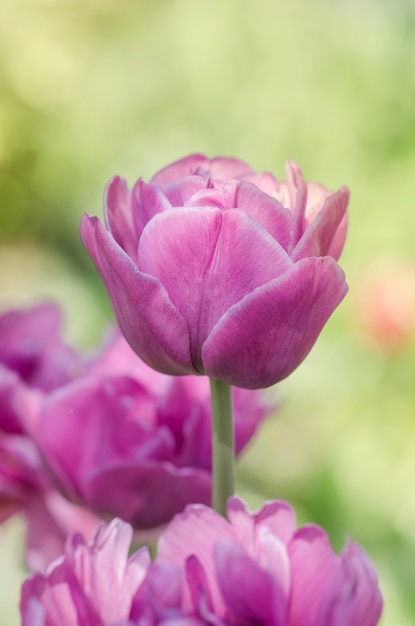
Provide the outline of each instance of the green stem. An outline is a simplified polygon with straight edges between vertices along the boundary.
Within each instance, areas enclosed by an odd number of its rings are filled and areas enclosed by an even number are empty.
[[[232,387],[226,383],[215,379],[210,379],[211,393],[212,419],[212,506],[215,511],[225,516],[227,499],[234,494],[234,476],[235,454],[234,429],[232,406]]]

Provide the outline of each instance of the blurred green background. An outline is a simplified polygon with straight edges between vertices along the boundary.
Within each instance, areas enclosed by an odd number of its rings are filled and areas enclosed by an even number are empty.
[[[108,179],[118,172],[132,183],[141,175],[147,180],[158,168],[192,151],[238,157],[281,178],[288,157],[301,164],[305,177],[335,189],[346,183],[351,189],[349,240],[341,262],[350,284],[350,294],[329,323],[308,359],[290,379],[280,385],[280,415],[267,423],[238,466],[239,491],[255,507],[266,498],[287,498],[295,505],[300,523],[313,521],[326,526],[337,550],[349,535],[366,548],[377,565],[385,599],[384,626],[408,626],[415,621],[415,329],[415,6],[411,1],[327,0],[88,0],[3,0],[0,6],[0,302],[3,308],[27,305],[46,297],[58,300],[66,312],[68,337],[79,345],[94,346],[112,317],[105,291],[79,240],[78,225],[83,211],[101,215],[102,193]],[[1,623],[17,624],[18,581],[22,579],[19,542],[22,529],[16,521],[0,530],[1,575],[0,594]],[[385,307],[398,319],[392,342]]]

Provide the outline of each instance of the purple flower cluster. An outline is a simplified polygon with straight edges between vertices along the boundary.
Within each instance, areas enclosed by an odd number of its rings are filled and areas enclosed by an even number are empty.
[[[83,358],[63,343],[60,334],[61,314],[54,305],[41,305],[26,311],[12,311],[0,316],[0,522],[19,511],[24,513],[28,522],[27,563],[31,569],[42,568],[61,553],[67,534],[78,529],[88,536],[99,521],[98,515],[117,516],[129,522],[137,529],[152,529],[166,523],[190,502],[210,504],[211,494],[211,416],[208,379],[201,377],[172,378],[152,370],[135,355],[117,330],[98,355]],[[238,453],[247,445],[263,418],[275,409],[275,402],[266,401],[257,391],[234,389],[235,431]]]
[[[238,498],[232,498],[228,505],[228,521],[204,505],[191,505],[171,522],[160,538],[158,555],[152,563],[147,548],[142,548],[129,557],[128,552],[132,536],[132,527],[116,519],[106,528],[100,527],[88,544],[78,533],[67,540],[64,556],[52,563],[45,574],[35,573],[23,585],[21,605],[22,626],[155,626],[160,623],[169,626],[227,626],[258,624],[270,626],[376,626],[381,613],[382,601],[374,569],[365,553],[355,544],[349,543],[339,556],[332,551],[326,533],[318,526],[305,526],[296,530],[293,511],[286,503],[278,501],[268,503],[257,513],[251,514]]]
[[[383,608],[374,566],[360,547],[350,541],[338,556],[332,549],[326,531],[312,524],[297,528],[294,512],[287,503],[275,500],[253,513],[235,496],[228,499],[226,518],[210,508],[214,469],[213,503],[223,513],[232,481],[234,455],[244,450],[264,418],[276,409],[276,402],[258,392],[289,375],[305,358],[326,322],[348,289],[338,262],[345,241],[349,192],[345,187],[334,193],[315,183],[306,183],[298,166],[289,161],[284,183],[267,173],[259,175],[243,161],[192,155],[165,167],[147,183],[139,179],[131,190],[119,176],[108,185],[105,201],[106,228],[97,218],[83,217],[81,236],[106,284],[120,326],[94,356],[81,355],[64,343],[60,337],[61,316],[57,307],[48,304],[0,315],[0,523],[20,511],[27,519],[27,565],[33,572],[22,587],[21,606],[22,626],[377,626]],[[147,534],[159,537],[156,557],[152,560],[148,547],[130,548]],[[227,486],[221,502],[214,501],[222,481]],[[227,410],[218,410],[219,397]]]

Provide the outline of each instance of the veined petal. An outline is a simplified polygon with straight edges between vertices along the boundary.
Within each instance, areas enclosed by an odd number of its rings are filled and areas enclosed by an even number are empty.
[[[126,181],[122,178],[116,175],[108,184],[105,191],[104,200],[104,215],[106,226],[111,233],[115,240],[135,262],[137,255],[138,237],[133,222],[131,202],[131,193],[128,188]]]
[[[339,238],[339,227],[345,215],[349,199],[349,191],[347,187],[343,187],[338,191],[330,195],[325,201],[322,208],[314,219],[308,225],[304,233],[292,252],[291,256],[294,261],[307,257],[328,255],[332,249],[333,252],[332,256],[337,259],[342,251],[346,233],[346,224],[341,233],[341,241]]]
[[[172,208],[171,204],[160,187],[154,184],[146,183],[140,178],[135,184],[133,188],[131,201],[132,207],[132,218],[138,235],[137,240],[137,245],[133,259],[136,260],[137,256],[137,251],[138,241],[145,226],[156,214],[161,213]]]
[[[329,317],[347,293],[347,287],[343,272],[332,257],[305,258],[283,275],[258,288],[226,312],[211,332],[202,347],[202,361],[204,370],[208,376],[222,380],[234,385],[249,388],[267,387],[283,379],[297,367],[309,352]]]
[[[187,321],[189,326],[192,360],[194,367],[200,373],[204,373],[200,358],[201,346],[211,330],[225,312],[259,286],[284,273],[292,267],[292,262],[281,246],[257,223],[239,210],[222,211],[214,208],[184,208],[157,215],[147,226],[142,235],[139,246],[139,265],[141,270],[157,278],[166,289],[171,301]]]
[[[284,249],[288,250],[294,226],[293,217],[290,211],[282,206],[278,200],[265,193],[249,182],[236,180],[224,181],[212,180],[212,187],[202,189],[196,193],[186,202],[186,206],[218,207],[223,210],[230,209],[239,209],[243,211],[263,227]]]
[[[97,218],[84,215],[81,225],[81,234],[84,244],[94,261],[106,285],[120,328],[134,351],[149,365],[160,372],[173,375],[196,373],[192,366],[190,352],[189,333],[186,321],[170,300],[165,289],[156,278],[140,272],[128,256],[119,246]]]

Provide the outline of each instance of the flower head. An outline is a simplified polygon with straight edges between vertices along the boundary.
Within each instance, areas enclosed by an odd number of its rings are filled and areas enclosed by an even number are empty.
[[[9,311],[0,316],[0,524],[16,513],[23,513],[27,523],[25,561],[29,569],[44,569],[52,559],[61,554],[67,534],[77,528],[89,533],[98,523],[97,517],[90,512],[66,500],[55,489],[36,446],[28,433],[38,418],[40,409],[47,394],[52,390],[67,382],[80,371],[80,357],[62,341],[59,335],[61,316],[59,308],[48,304],[34,307],[30,309]]]
[[[305,183],[299,168],[291,162],[287,167],[287,183],[280,183],[269,174],[259,175],[246,164],[235,159],[208,159],[201,155],[191,155],[163,169],[148,184],[139,179],[130,192],[123,178],[115,177],[108,186],[105,199],[106,229],[97,218],[84,216],[81,227],[82,238],[104,280],[123,334],[140,357],[156,370],[169,374],[205,374],[237,386],[249,388],[266,387],[286,377],[306,356],[330,315],[345,295],[347,289],[343,274],[336,262],[344,244],[346,228],[345,214],[349,196],[346,187],[333,194],[319,185]]]
[[[116,333],[101,354],[92,360],[83,377],[49,394],[30,431],[63,494],[97,512],[121,517],[138,529],[149,529],[164,524],[191,502],[211,503],[211,419],[209,383],[206,377],[173,378],[154,371],[136,356],[120,334]],[[249,442],[263,418],[275,408],[275,403],[266,402],[259,391],[234,389],[236,453],[240,452]]]
[[[340,555],[334,553],[324,530],[312,524],[296,529],[294,514],[289,505],[279,501],[269,502],[253,515],[237,497],[228,501],[228,521],[210,509],[200,505],[189,506],[184,513],[176,516],[160,538],[157,561],[181,567],[185,578],[182,606],[184,611],[194,612],[209,623],[242,624],[260,624],[267,626],[373,626],[378,623],[382,608],[382,600],[373,566],[361,548],[352,542],[348,543]]]

